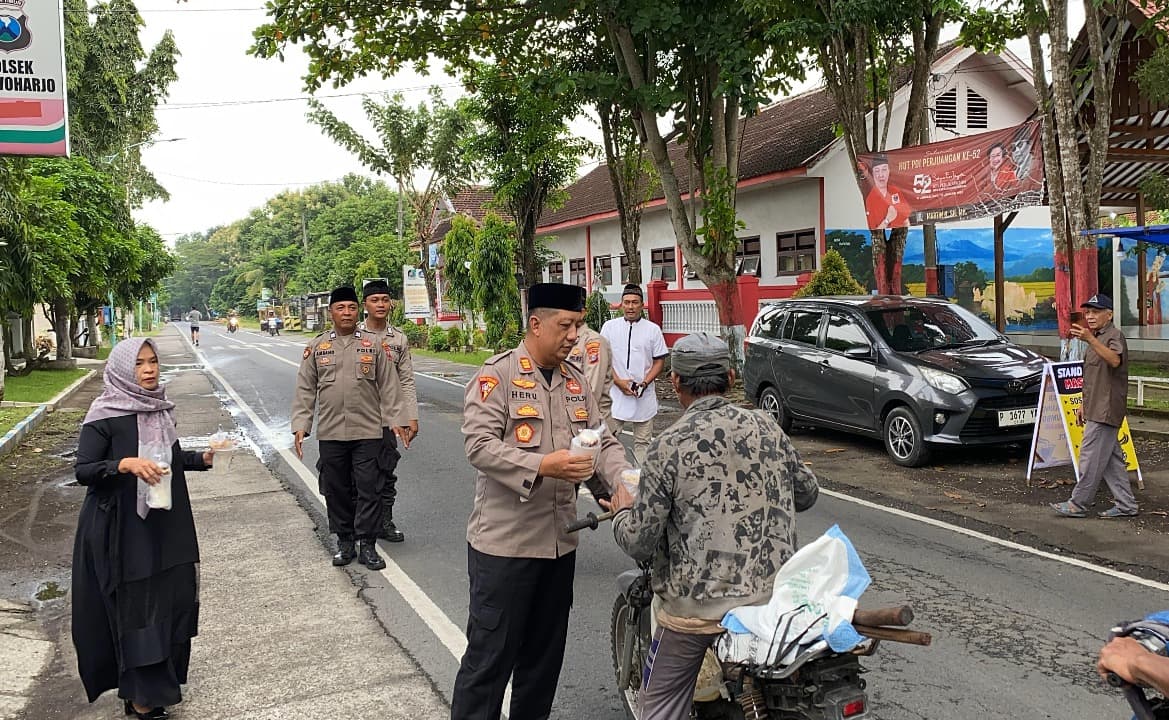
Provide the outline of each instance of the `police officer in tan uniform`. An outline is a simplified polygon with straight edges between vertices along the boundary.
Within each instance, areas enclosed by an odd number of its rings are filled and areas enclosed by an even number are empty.
[[[577,325],[584,302],[578,286],[540,283],[529,288],[529,313],[526,337],[518,347],[489,359],[466,388],[463,430],[467,458],[477,471],[474,506],[467,527],[470,594],[467,646],[454,686],[451,715],[453,720],[498,720],[508,679],[512,680],[512,700],[509,715],[513,720],[548,719],[563,659],[572,594],[577,536],[564,533],[564,526],[575,518],[578,485],[594,474],[594,459],[569,452],[570,440],[582,429],[601,424],[602,442],[596,465],[601,478],[612,488],[627,465],[624,449],[600,421],[598,404],[582,371],[566,361],[577,338]]]
[[[404,535],[396,526],[393,519],[393,509],[397,494],[396,485],[397,481],[396,468],[401,457],[398,447],[399,441],[405,449],[417,434],[419,427],[416,390],[409,346],[405,334],[390,324],[387,319],[392,305],[389,285],[384,280],[375,280],[363,285],[363,299],[367,319],[358,326],[359,331],[376,335],[376,341],[394,364],[401,384],[391,390],[400,394],[400,427],[383,427],[383,446],[378,465],[384,480],[382,493],[383,517],[378,537],[393,542],[404,542]]]
[[[580,367],[584,372],[594,395],[598,400],[602,417],[607,422],[610,414],[612,402],[610,391],[612,384],[612,350],[608,340],[585,323],[582,316],[578,330],[578,339],[568,359]]]
[[[381,525],[382,506],[380,497],[382,478],[377,465],[382,443],[382,427],[398,425],[397,393],[390,390],[398,385],[397,371],[374,336],[356,330],[358,309],[356,290],[351,287],[340,287],[331,292],[329,308],[335,330],[317,336],[305,348],[298,373],[291,425],[297,457],[303,458],[302,440],[311,433],[314,410],[319,410],[318,424],[320,489],[325,498],[330,530],[338,536],[338,552],[333,558],[333,565],[348,565],[356,555],[361,563],[374,571],[386,567],[376,548],[376,537]],[[355,553],[354,538],[359,541],[359,550]]]

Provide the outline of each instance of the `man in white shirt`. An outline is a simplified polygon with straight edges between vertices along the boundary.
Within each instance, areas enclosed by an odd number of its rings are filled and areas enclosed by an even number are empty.
[[[639,466],[643,463],[652,438],[653,420],[658,410],[658,403],[654,382],[664,367],[664,359],[669,353],[660,327],[643,317],[644,298],[641,286],[634,284],[624,286],[622,297],[623,317],[610,320],[603,325],[601,333],[611,346],[612,358],[613,385],[609,391],[612,402],[610,428],[614,435],[619,434],[626,424],[631,425],[634,436],[634,458]]]

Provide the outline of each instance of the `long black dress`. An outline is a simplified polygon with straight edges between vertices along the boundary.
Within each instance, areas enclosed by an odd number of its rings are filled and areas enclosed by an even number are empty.
[[[181,702],[180,684],[186,683],[192,637],[197,636],[199,551],[184,470],[206,470],[201,453],[183,451],[176,440],[172,452],[172,480],[172,510],[151,510],[144,520],[136,513],[137,479],[116,469],[122,458],[138,456],[137,416],[129,415],[95,421],[82,426],[75,466],[77,482],[89,487],[80,514],[74,550],[72,576],[72,635],[78,658],[79,673],[91,703],[106,690],[118,688],[118,696],[146,707],[170,706]]]

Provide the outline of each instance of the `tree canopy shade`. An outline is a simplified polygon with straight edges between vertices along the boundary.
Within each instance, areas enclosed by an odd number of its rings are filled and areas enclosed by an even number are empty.
[[[590,148],[588,142],[569,136],[567,122],[579,108],[576,96],[541,92],[542,79],[533,74],[517,75],[498,66],[480,63],[468,74],[467,87],[474,94],[464,102],[469,115],[477,121],[476,130],[466,140],[467,155],[488,181],[497,203],[506,209],[516,224],[518,233],[517,262],[521,270],[523,289],[538,282],[544,266],[535,237],[538,220],[545,209],[563,203],[564,193],[560,190],[573,179],[579,160]]]

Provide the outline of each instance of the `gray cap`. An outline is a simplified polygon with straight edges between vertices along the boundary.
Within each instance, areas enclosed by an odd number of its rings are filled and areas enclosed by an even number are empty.
[[[727,344],[717,337],[706,333],[690,334],[677,341],[673,346],[671,355],[672,371],[683,377],[711,377],[725,375],[731,366],[730,353]]]

